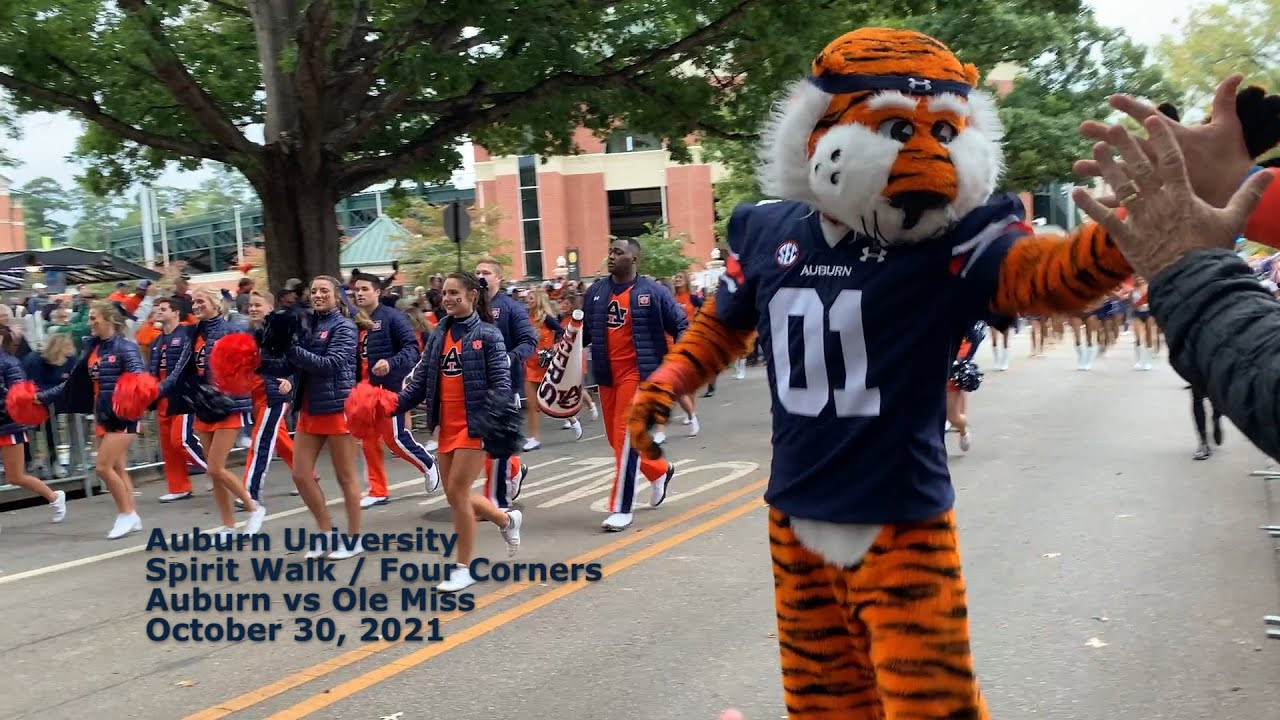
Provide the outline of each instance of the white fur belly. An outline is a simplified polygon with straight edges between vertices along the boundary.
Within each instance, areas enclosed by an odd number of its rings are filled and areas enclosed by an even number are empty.
[[[882,530],[883,525],[847,524],[828,522],[791,517],[791,527],[796,537],[806,548],[822,557],[828,563],[843,567],[857,566]]]

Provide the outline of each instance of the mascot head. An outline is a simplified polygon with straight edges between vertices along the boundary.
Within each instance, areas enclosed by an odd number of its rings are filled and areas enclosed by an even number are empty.
[[[787,98],[776,108],[764,131],[762,189],[771,196],[807,202],[831,220],[886,244],[910,243],[937,236],[990,197],[1004,165],[999,143],[1003,133],[992,99],[977,88],[977,67],[961,63],[944,44],[918,32],[865,27],[842,36],[828,45],[814,61],[810,78],[795,85]]]

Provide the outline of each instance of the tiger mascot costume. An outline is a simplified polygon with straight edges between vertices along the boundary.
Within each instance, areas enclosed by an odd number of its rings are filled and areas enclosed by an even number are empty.
[[[767,501],[783,684],[790,719],[974,720],[989,717],[974,674],[944,432],[946,381],[961,338],[981,318],[1076,312],[1123,281],[1132,269],[1098,225],[1086,224],[1069,238],[1038,238],[1024,222],[1023,202],[1013,196],[991,197],[1002,170],[1001,128],[992,99],[978,89],[977,68],[960,62],[943,43],[917,32],[865,27],[836,39],[814,60],[811,76],[796,85],[768,122],[761,151],[763,190],[777,200],[735,208],[728,226],[730,256],[717,293],[637,394],[627,423],[631,442],[646,458],[661,456],[649,433],[667,420],[677,398],[707,383],[748,349],[757,331],[768,363],[773,415],[773,459]]]

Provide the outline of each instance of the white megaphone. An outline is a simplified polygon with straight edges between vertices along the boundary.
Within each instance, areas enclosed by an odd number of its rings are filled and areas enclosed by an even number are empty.
[[[574,310],[564,334],[553,347],[553,355],[544,378],[538,387],[537,400],[540,411],[552,417],[563,419],[571,418],[580,412],[583,402],[584,367],[582,335],[581,331],[584,315],[581,310]]]

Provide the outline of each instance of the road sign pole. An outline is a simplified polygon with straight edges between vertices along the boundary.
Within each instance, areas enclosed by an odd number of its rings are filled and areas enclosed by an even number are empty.
[[[457,271],[462,272],[462,243],[469,236],[471,228],[470,219],[465,208],[461,202],[455,200],[444,208],[442,220],[446,236],[457,245]]]

